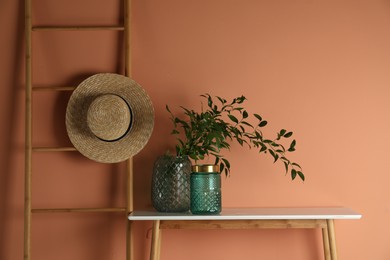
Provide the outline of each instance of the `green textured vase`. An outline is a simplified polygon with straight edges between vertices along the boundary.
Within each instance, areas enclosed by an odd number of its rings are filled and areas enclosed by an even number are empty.
[[[187,157],[177,157],[169,155],[162,155],[155,162],[153,170],[152,183],[152,202],[153,206],[157,211],[164,212],[184,212],[190,210],[190,185],[191,163]]]
[[[193,173],[192,171],[190,180],[191,204],[190,206],[192,214],[208,215],[209,214],[219,214],[221,211],[221,177],[219,171],[218,166],[214,165],[196,165],[192,167]]]

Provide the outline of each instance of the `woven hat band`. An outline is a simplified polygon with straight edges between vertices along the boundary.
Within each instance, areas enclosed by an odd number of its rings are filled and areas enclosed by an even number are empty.
[[[118,140],[124,136],[129,131],[131,124],[132,118],[131,111],[129,106],[125,100],[119,96],[114,94],[103,94],[94,99],[88,109],[87,116],[87,124],[93,134],[98,138],[104,141],[114,141]]]

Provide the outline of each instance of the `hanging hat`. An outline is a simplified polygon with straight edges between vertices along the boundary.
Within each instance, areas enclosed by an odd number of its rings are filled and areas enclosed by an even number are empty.
[[[104,163],[114,163],[123,161],[133,156],[143,149],[150,137],[154,126],[154,113],[153,106],[149,97],[143,88],[133,80],[127,77],[121,75],[109,73],[104,73],[91,76],[82,82],[74,91],[71,96],[67,107],[66,116],[66,126],[69,138],[77,150],[85,156],[92,160]]]

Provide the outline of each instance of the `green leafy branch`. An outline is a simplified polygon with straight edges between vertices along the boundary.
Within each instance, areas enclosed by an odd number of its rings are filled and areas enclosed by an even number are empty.
[[[246,146],[249,148],[256,148],[259,153],[271,154],[274,162],[280,161],[284,164],[286,173],[290,172],[291,178],[294,180],[298,175],[304,182],[305,176],[300,165],[289,160],[287,154],[295,151],[296,141],[294,138],[286,147],[282,142],[292,137],[293,132],[283,129],[278,132],[275,139],[271,139],[265,138],[261,130],[269,123],[258,114],[251,114],[257,124],[250,123],[250,114],[242,106],[247,99],[243,96],[238,97],[229,102],[225,99],[217,96],[213,99],[208,93],[200,96],[207,100],[207,108],[199,112],[183,107],[180,108],[184,111],[185,119],[181,119],[173,114],[167,104],[166,109],[170,114],[170,118],[173,123],[174,127],[171,133],[177,136],[176,154],[179,156],[187,156],[196,161],[202,160],[206,157],[212,156],[215,157],[215,164],[220,165],[220,171],[225,173],[225,175],[229,175],[231,166],[229,160],[219,153],[224,149],[230,149],[230,142],[235,141],[242,146]]]

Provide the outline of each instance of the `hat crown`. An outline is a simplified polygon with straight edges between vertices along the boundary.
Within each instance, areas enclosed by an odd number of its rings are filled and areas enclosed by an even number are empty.
[[[104,141],[115,141],[121,138],[129,131],[132,119],[130,107],[124,99],[117,95],[113,94],[104,94],[95,98],[90,105],[88,109],[87,116],[87,123],[89,128],[94,135],[98,138]]]

